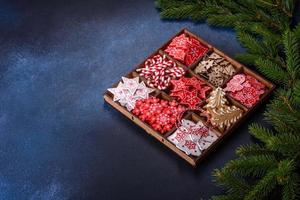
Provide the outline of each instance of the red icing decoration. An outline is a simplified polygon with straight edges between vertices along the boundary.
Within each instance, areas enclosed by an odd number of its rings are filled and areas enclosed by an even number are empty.
[[[192,90],[194,91],[185,91],[185,96],[181,99],[180,103],[186,105],[190,108],[195,108],[201,101],[201,100],[197,95],[197,90]]]
[[[171,80],[171,82],[174,87],[172,90],[172,92],[178,92],[186,89],[187,87],[186,82],[185,80],[181,78],[182,79],[176,80]]]
[[[189,43],[188,44],[188,51],[186,53],[186,58],[185,62],[187,65],[191,65],[193,63],[199,58],[205,54],[207,52],[208,48],[202,45],[201,44],[199,41],[193,38],[191,38]]]
[[[191,77],[193,78],[185,78],[184,80],[186,83],[186,85],[195,87],[196,89],[199,85],[200,86],[205,84],[205,82],[195,77]]]
[[[175,139],[179,142],[185,139],[186,135],[186,133],[182,132],[177,131],[179,132],[177,133]]]
[[[200,89],[198,89],[200,98],[203,99],[207,98],[206,97],[206,93],[212,89],[212,88],[208,86],[205,86]]]
[[[178,116],[184,109],[183,107],[178,105],[178,103],[174,101],[171,102],[160,99],[153,97],[149,97],[151,98],[140,100],[138,100],[132,112],[134,114],[138,116],[141,120],[146,122],[147,123],[154,129],[162,134],[167,132],[171,130],[174,126],[176,122],[176,120]]]
[[[208,47],[202,44],[201,43],[201,42],[194,38],[193,37],[185,36],[185,34],[181,34],[181,35],[174,38],[165,50],[169,55],[182,62],[189,66],[202,56],[208,51]]]
[[[189,42],[189,38],[187,37],[183,34],[182,35],[175,37],[172,41],[169,46],[183,49],[187,49],[187,43]]]
[[[176,63],[166,58],[166,56],[156,55],[146,60],[144,68],[138,68],[137,70],[140,74],[140,76],[144,77],[148,86],[157,88],[161,90],[163,90],[167,88],[168,87],[171,80],[172,79],[180,77],[185,73],[185,70],[181,67],[177,66]]]
[[[265,88],[265,85],[263,84],[253,77],[249,75],[246,75],[246,80],[254,87],[258,90],[261,90]]]
[[[196,126],[198,127],[192,127],[189,132],[190,132],[190,134],[197,136],[202,136],[200,137],[204,136],[207,136],[209,133],[209,129],[205,126],[200,126],[202,127]]]
[[[255,103],[259,101],[261,95],[264,94],[266,86],[262,83],[260,82],[252,76],[243,74],[238,74],[233,77],[227,84],[225,89],[224,90],[228,92],[234,98],[240,102],[244,105],[248,107],[252,107]]]
[[[174,47],[168,47],[165,51],[170,55],[176,59],[182,61],[184,61],[185,57],[185,51],[182,49],[181,49]]]
[[[196,147],[196,143],[190,140],[186,140],[184,145],[189,149],[195,149]]]
[[[179,103],[187,106],[190,108],[195,108],[202,100],[206,98],[206,96],[207,92],[211,90],[212,88],[205,84],[205,82],[195,77],[189,78],[185,77],[181,77],[179,80],[175,80],[171,81],[173,88],[170,93],[170,96],[175,97],[179,102]]]

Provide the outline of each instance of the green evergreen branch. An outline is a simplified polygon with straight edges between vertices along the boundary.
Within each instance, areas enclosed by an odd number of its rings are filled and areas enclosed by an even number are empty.
[[[259,155],[273,155],[275,156],[277,152],[267,149],[264,147],[257,144],[249,144],[247,145],[242,145],[236,149],[236,153],[239,157],[243,157]]]
[[[300,179],[298,174],[297,173],[293,173],[286,179],[286,183],[283,186],[283,192],[282,199],[285,200],[295,199],[299,199],[300,195],[299,189],[300,187]]]
[[[162,9],[160,14],[162,18],[169,19],[188,19],[199,20],[203,20],[206,16],[201,14],[202,6],[204,5],[199,1],[190,0],[192,1],[169,0],[159,0],[157,1],[156,2],[156,7]]]
[[[298,40],[299,42],[300,38],[300,24],[298,24],[293,31],[295,34],[295,36]]]
[[[260,0],[257,2],[261,2],[262,4],[275,8],[273,7],[278,7],[278,5],[276,4],[273,3],[275,2],[269,1]]]
[[[220,186],[225,187],[230,194],[235,195],[240,195],[245,193],[246,192],[250,191],[250,185],[244,180],[232,174],[231,172],[224,168],[225,169],[219,170],[215,170],[213,174],[213,175],[215,178],[215,179]]]
[[[236,56],[241,61],[254,66],[269,78],[278,84],[279,88],[274,98],[267,107],[265,118],[274,126],[271,130],[256,124],[251,125],[249,129],[252,135],[262,142],[261,146],[257,144],[240,146],[236,151],[239,158],[229,162],[220,170],[215,170],[213,175],[216,183],[225,189],[226,194],[212,197],[216,200],[263,199],[281,198],[287,200],[299,199],[300,181],[299,174],[300,158],[300,109],[300,23],[295,28],[291,27],[291,20],[296,2],[296,0],[239,0],[235,1],[227,0],[156,0],[156,6],[161,12],[162,18],[173,19],[190,19],[198,21],[206,19],[208,23],[217,26],[233,27],[236,31],[238,40],[247,49],[246,53]],[[248,177],[254,178],[249,182]]]
[[[293,101],[294,102],[292,102],[294,106],[299,106],[300,108],[300,80],[298,80],[295,84],[294,90],[293,93],[293,98],[294,96]]]
[[[300,123],[298,123],[300,119],[300,112],[293,106],[294,102],[293,101],[294,97],[291,97],[290,91],[279,90],[276,95],[278,97],[271,101],[271,104],[267,105],[267,110],[265,114],[266,118],[271,122],[278,131],[283,130],[281,131],[288,132],[299,132],[300,128]]]
[[[278,170],[274,169],[270,171],[267,174],[259,180],[257,184],[256,183],[252,189],[251,187],[251,191],[243,198],[246,200],[261,200],[266,198],[272,190],[276,188],[277,181],[276,177],[277,173],[277,171]]]
[[[267,143],[270,137],[272,137],[274,134],[271,130],[267,129],[266,128],[261,126],[257,124],[253,124],[251,125],[250,125],[249,129],[251,134],[258,139],[265,143]]]
[[[261,57],[261,55],[254,54],[250,53],[241,53],[243,54],[239,54],[234,57],[241,62],[246,64],[253,65],[255,64],[255,60]]]
[[[276,46],[280,44],[281,42],[281,37],[280,35],[273,32],[275,30],[270,29],[262,24],[257,22],[248,25],[244,25],[246,26],[244,27],[249,29],[247,30],[257,34],[261,36],[265,39],[268,39],[272,41],[276,44]]]
[[[290,76],[291,80],[290,81],[292,86],[298,77],[299,79],[300,60],[300,55],[299,50],[298,41],[294,33],[288,30],[288,31],[285,32],[283,37],[283,41],[285,49],[285,53],[287,57],[287,70]]]
[[[300,145],[300,137],[296,135],[288,133],[284,133],[286,134],[279,134],[270,138],[269,139],[266,144],[267,148],[273,151],[275,151],[279,152],[285,156],[285,157],[292,158],[292,159],[295,158],[295,159],[299,158],[300,152],[299,153]]]
[[[251,35],[243,31],[237,31],[237,38],[241,43],[242,45],[248,49],[250,53],[257,54],[265,54],[265,49],[257,39]]]
[[[282,0],[281,3],[283,9],[282,9],[287,16],[292,17],[293,12],[296,1],[294,0]]]
[[[253,156],[243,157],[239,159],[233,160],[227,163],[223,169],[239,176],[246,177],[248,176],[253,177],[262,177],[267,172],[271,169],[275,168],[277,163],[275,156],[271,155],[255,155],[257,156]]]
[[[270,60],[261,58],[257,58],[259,59],[255,60],[255,64],[259,70],[261,72],[267,76],[270,79],[277,83],[281,84],[288,85],[289,81],[289,77],[287,76],[285,71],[282,68],[282,67]]]

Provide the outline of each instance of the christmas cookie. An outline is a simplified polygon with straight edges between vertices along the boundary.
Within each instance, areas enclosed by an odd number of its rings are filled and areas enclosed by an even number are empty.
[[[226,84],[226,88],[224,88],[224,91],[229,92],[230,95],[235,99],[247,107],[252,107],[255,103],[259,101],[261,95],[265,93],[265,90],[266,86],[252,76],[243,74],[237,74]]]
[[[139,82],[139,78],[138,77],[129,79],[131,78],[122,77],[122,81],[120,82],[119,83],[117,87],[113,88],[109,88],[108,91],[112,93],[114,95],[113,100],[119,102],[122,106],[126,107],[127,110],[130,111],[134,108],[136,101],[140,99],[144,99],[148,98],[150,93],[154,91],[155,90],[147,87],[146,86],[144,82]]]
[[[162,90],[166,89],[169,85],[171,80],[175,78],[177,78],[183,76],[185,72],[183,68],[179,67],[176,63],[166,58],[166,56],[158,55],[157,55],[152,58],[146,60],[144,68],[140,68],[135,71],[139,72],[139,75],[143,77],[147,80],[146,82],[149,87],[153,87]]]
[[[159,132],[163,134],[171,130],[174,126],[176,122],[178,116],[182,115],[181,114],[185,109],[176,102],[174,101],[171,102],[157,98],[153,97],[149,97],[151,98],[139,100],[137,101],[133,110],[132,113],[139,117],[141,120],[147,123],[154,129]]]
[[[168,137],[168,140],[172,142],[178,148],[184,152],[188,155],[196,156],[200,156],[202,152],[218,139],[218,136],[211,130],[200,121],[198,123],[194,123],[194,122],[186,119],[182,119],[181,122],[180,126],[178,128],[173,134]]]
[[[210,93],[210,96],[207,100],[207,104],[202,108],[204,108],[204,112],[202,113],[212,125],[216,127],[223,132],[223,131],[227,129],[233,124],[240,118],[241,118],[243,114],[243,110],[233,105],[230,105],[225,96],[225,92],[220,88],[218,87]]]
[[[204,55],[208,51],[208,47],[199,42],[197,39],[184,35],[186,34],[181,34],[180,36],[175,37],[167,47],[165,50],[169,55],[183,63],[189,66],[190,65],[194,63],[197,59]]]
[[[196,107],[201,101],[205,99],[207,94],[212,88],[206,84],[206,83],[199,79],[195,77],[190,78],[182,77],[180,79],[171,81],[172,85],[172,89],[170,93],[170,96],[175,97],[178,102],[192,109]]]
[[[209,80],[209,82],[218,87],[222,85],[229,77],[236,73],[236,69],[234,68],[232,64],[231,64],[222,57],[216,53],[214,52],[206,59],[201,61],[195,69],[194,72],[200,74],[205,77]]]

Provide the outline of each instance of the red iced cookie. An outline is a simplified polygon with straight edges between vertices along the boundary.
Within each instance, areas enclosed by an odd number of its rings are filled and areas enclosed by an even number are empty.
[[[132,113],[136,115],[143,121],[147,123],[154,129],[162,134],[171,130],[174,126],[177,118],[184,110],[181,106],[179,106],[177,102],[173,101],[171,102],[153,97],[150,97],[150,98],[137,101],[135,107],[132,112]]]
[[[179,102],[181,104],[185,105],[190,108],[195,108],[202,100],[206,98],[206,95],[212,88],[205,84],[205,82],[195,77],[190,78],[182,77],[178,80],[172,80],[172,84],[173,88],[170,93],[170,96],[175,97]]]
[[[260,82],[252,76],[243,74],[238,74],[233,77],[227,84],[226,88],[224,90],[229,92],[231,96],[240,102],[244,105],[248,107],[252,107],[255,103],[259,101],[261,95],[265,92],[264,90],[265,86],[264,84]]]
[[[182,34],[179,36],[175,37],[169,45],[169,46],[178,48],[185,49],[183,50],[187,49],[187,43],[189,42],[189,38],[187,37],[183,34]]]

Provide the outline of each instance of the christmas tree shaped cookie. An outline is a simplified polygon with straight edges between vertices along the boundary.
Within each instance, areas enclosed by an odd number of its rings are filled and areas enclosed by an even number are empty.
[[[238,119],[242,117],[243,111],[243,110],[233,105],[229,105],[229,104],[225,96],[225,92],[220,88],[219,87],[217,88],[211,92],[210,96],[207,100],[207,104],[204,107],[205,110],[203,114],[205,115],[212,125],[216,127],[223,132],[225,130],[235,123]]]

